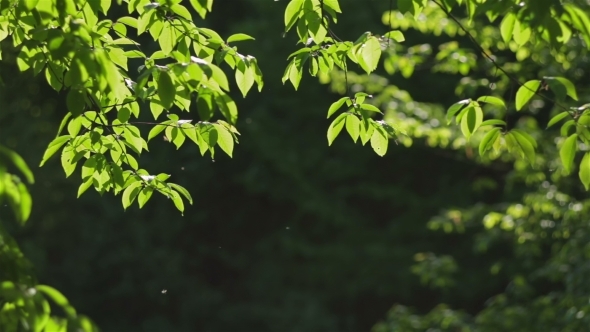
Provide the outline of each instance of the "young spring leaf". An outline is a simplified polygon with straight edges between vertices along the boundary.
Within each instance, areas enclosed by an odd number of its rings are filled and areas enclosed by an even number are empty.
[[[364,110],[378,113],[383,114],[376,106],[369,104],[359,104],[360,108]]]
[[[328,129],[327,134],[328,141],[329,145],[331,145],[342,129],[345,123],[346,116],[349,114],[345,113],[342,113],[331,123]]]
[[[177,184],[173,183],[168,183],[169,187],[175,190],[183,196],[188,200],[189,204],[193,205],[193,200],[189,192],[183,187]]]
[[[176,208],[182,213],[184,212],[184,204],[181,197],[180,197],[179,193],[173,190],[171,190],[170,193],[171,198]]]
[[[502,120],[496,119],[492,119],[484,121],[483,121],[480,126],[480,127],[493,125],[497,125],[506,126],[506,122]]]
[[[450,125],[451,122],[456,113],[460,111],[463,107],[471,102],[471,100],[470,99],[466,99],[458,102],[452,105],[451,105],[447,111],[446,117],[447,121],[447,125]]]
[[[359,119],[355,114],[350,114],[350,112],[346,118],[346,129],[349,134],[354,142],[355,142],[355,144],[359,137],[361,121]]]
[[[236,82],[240,91],[245,98],[247,93],[250,90],[254,83],[254,72],[250,68],[248,61],[243,59],[238,62],[237,69],[235,72],[235,76]]]
[[[151,187],[144,187],[139,193],[137,198],[140,210],[143,207],[151,197],[153,193],[153,188]]]
[[[590,190],[590,152],[586,152],[580,164],[579,176],[584,186],[587,191]]]
[[[376,126],[374,131],[371,137],[371,146],[377,155],[382,156],[386,154],[388,146],[388,141],[389,141],[387,133],[381,126]]]
[[[506,109],[506,107],[505,103],[501,98],[493,96],[482,96],[477,99],[477,101],[478,101],[494,105]]]
[[[369,74],[377,68],[381,54],[381,46],[379,40],[373,36],[369,38],[359,50],[356,57],[359,57],[359,63],[364,70]]]
[[[516,98],[515,102],[517,111],[520,111],[536,93],[541,83],[541,80],[530,80],[520,87],[516,94]]]
[[[214,124],[217,129],[218,135],[217,143],[220,148],[231,158],[232,156],[234,145],[234,139],[232,134],[223,126],[218,124]]]
[[[123,191],[122,198],[122,202],[124,209],[125,209],[131,205],[136,198],[140,191],[143,182],[139,181],[136,181],[131,184]]]
[[[569,112],[567,110],[556,115],[552,118],[550,120],[547,126],[547,128],[549,128],[560,121],[565,118],[569,115]]]
[[[507,43],[512,39],[512,35],[514,28],[516,17],[513,13],[507,13],[505,17],[503,19],[500,25],[500,30],[502,38],[505,43]]]
[[[529,161],[533,166],[535,159],[535,152],[534,147],[529,138],[528,134],[516,130],[512,130],[509,134],[511,134],[522,151],[524,155]]]
[[[401,42],[405,41],[405,38],[402,32],[398,30],[392,30],[384,35],[384,37],[390,38],[396,41],[397,42]]]
[[[565,170],[565,173],[568,174],[572,171],[574,159],[577,147],[577,142],[578,134],[573,134],[567,138],[564,142],[560,150],[560,157]]]
[[[0,146],[0,153],[7,157],[25,176],[27,180],[30,184],[34,183],[34,178],[33,174],[22,157],[15,152],[4,147]]]
[[[42,160],[39,166],[43,166],[48,159],[56,152],[60,149],[61,146],[71,139],[72,138],[68,135],[64,135],[56,138],[52,141],[49,143],[48,147],[44,153]]]
[[[574,85],[571,81],[566,78],[562,77],[544,77],[545,80],[554,80],[560,83],[565,88],[567,95],[568,95],[573,99],[577,101],[578,99],[577,93]]]
[[[238,34],[234,34],[229,37],[228,36],[227,42],[228,44],[232,42],[243,41],[250,40],[254,40],[256,39],[246,34],[240,33],[236,33]]]
[[[332,115],[339,109],[343,106],[346,101],[349,100],[349,97],[342,97],[337,101],[333,103],[332,104],[329,109],[328,112],[327,118],[328,118]]]
[[[472,134],[478,129],[482,122],[483,118],[483,112],[479,106],[475,106],[468,109],[466,114],[462,116],[461,123],[461,130],[464,136],[469,140]]]
[[[287,6],[284,17],[285,29],[286,27],[285,31],[289,31],[296,22],[300,14],[301,9],[303,5],[304,0],[291,0]]]
[[[495,127],[485,134],[482,140],[479,145],[479,152],[480,156],[483,156],[486,151],[492,149],[493,145],[500,135],[501,133],[501,128]]]

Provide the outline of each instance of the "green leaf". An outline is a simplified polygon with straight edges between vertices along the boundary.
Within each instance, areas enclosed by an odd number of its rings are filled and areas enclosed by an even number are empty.
[[[192,18],[190,13],[187,8],[179,4],[175,4],[170,7],[170,8],[173,12],[177,14],[187,20],[192,21]]]
[[[346,117],[349,114],[345,113],[342,113],[331,123],[328,129],[327,134],[328,142],[330,146],[334,140],[338,135],[344,126]]]
[[[516,16],[512,13],[508,13],[503,19],[500,25],[500,30],[502,38],[503,39],[505,43],[507,43],[512,39],[513,35],[514,28],[516,20]]]
[[[568,136],[569,134],[569,130],[571,127],[575,127],[576,123],[575,120],[572,119],[565,122],[560,129],[560,132],[561,136]]]
[[[77,194],[77,198],[79,198],[86,190],[91,187],[93,183],[93,179],[94,178],[90,177],[86,180],[79,186]]]
[[[355,144],[359,137],[361,121],[360,120],[356,115],[348,113],[348,115],[346,118],[346,129],[349,134],[354,142],[355,142]]]
[[[342,13],[342,12],[339,5],[338,0],[323,0],[323,5],[328,7],[335,11],[337,13]]]
[[[72,138],[68,135],[64,135],[56,138],[49,143],[48,147],[44,153],[42,160],[39,166],[43,166],[48,159],[60,149],[62,145],[69,141]]]
[[[222,150],[231,158],[232,156],[234,145],[234,138],[232,134],[223,126],[218,124],[214,124],[217,129],[218,135],[217,143]]]
[[[388,141],[389,141],[387,133],[381,126],[377,126],[374,131],[371,137],[371,146],[377,155],[381,156],[385,156],[388,146]]]
[[[392,30],[384,35],[384,37],[390,38],[396,41],[397,42],[401,42],[405,41],[405,38],[402,32],[398,30]]]
[[[524,154],[524,155],[529,161],[533,165],[535,161],[535,153],[534,146],[531,142],[532,137],[528,136],[527,138],[528,134],[516,130],[512,130],[509,134],[513,135],[514,138],[517,143]]]
[[[482,140],[479,145],[479,152],[480,156],[483,156],[486,151],[492,148],[495,141],[497,140],[501,133],[501,128],[495,127],[485,134]]]
[[[254,40],[256,39],[246,34],[240,33],[236,33],[238,34],[234,34],[229,37],[228,36],[227,42],[228,44],[232,42],[243,41],[250,40]]]
[[[30,11],[30,10],[34,9],[37,5],[39,1],[40,0],[24,0],[23,2],[26,9]]]
[[[153,188],[151,187],[144,187],[139,193],[137,198],[140,210],[143,207],[151,197],[153,193]]]
[[[66,297],[60,292],[52,287],[45,285],[38,285],[34,287],[38,291],[45,294],[48,297],[55,303],[61,307],[66,313],[70,318],[76,317],[76,312],[74,308],[70,304]]]
[[[368,111],[375,112],[382,114],[383,114],[376,106],[369,104],[360,104],[359,107],[364,110]]]
[[[143,182],[141,181],[137,181],[132,183],[123,191],[122,198],[122,203],[125,210],[126,210],[126,208],[130,206],[136,198],[141,190],[141,189]]]
[[[549,128],[560,121],[567,117],[567,116],[571,114],[567,111],[564,111],[554,116],[549,122],[547,126],[547,128]]]
[[[172,190],[170,193],[171,198],[176,208],[182,213],[184,212],[184,204],[182,200],[182,199],[178,193],[178,192]]]
[[[27,180],[30,184],[34,183],[34,178],[33,174],[22,157],[15,152],[4,147],[0,146],[0,153],[6,156],[14,165],[19,171],[23,173]]]
[[[300,14],[303,4],[304,0],[291,0],[287,6],[285,11],[284,18],[285,27],[286,27],[285,31],[289,31],[296,22]]]
[[[67,146],[62,151],[61,160],[63,169],[66,174],[66,178],[70,176],[75,170],[77,163],[77,159],[75,159],[76,155],[76,151],[69,145]],[[81,152],[84,153],[85,151]]]
[[[289,67],[288,77],[295,89],[296,90],[297,90],[302,77],[302,68],[304,61],[304,57],[307,58],[307,55],[302,54],[297,56],[293,59],[292,63]]]
[[[514,25],[513,34],[513,40],[519,45],[524,45],[525,43],[529,41],[531,34],[531,30],[527,25],[525,22],[523,22],[516,20]]]
[[[577,101],[578,99],[577,93],[574,85],[571,81],[566,78],[562,77],[544,77],[545,80],[555,80],[557,81],[565,87],[567,94],[568,95],[573,99]]]
[[[580,164],[579,176],[584,186],[587,191],[590,190],[590,152],[586,152]]]
[[[146,55],[140,51],[138,50],[130,50],[125,52],[122,54],[128,58],[146,58]]]
[[[179,193],[183,195],[188,201],[191,205],[193,204],[193,200],[189,192],[183,187],[177,184],[173,183],[168,183],[169,187],[175,190]]]
[[[239,89],[244,97],[246,97],[247,92],[250,90],[254,83],[254,73],[249,66],[247,60],[243,59],[238,62],[237,67],[235,74],[235,78]]]
[[[448,110],[447,111],[446,117],[447,121],[447,125],[450,125],[451,122],[456,113],[460,111],[463,107],[471,102],[471,100],[469,99],[464,99],[450,106]]]
[[[501,107],[505,109],[506,109],[506,107],[505,103],[501,98],[492,96],[482,96],[478,98],[477,101],[479,101],[497,106]]]
[[[132,17],[126,16],[125,16],[117,19],[117,22],[119,22],[131,27],[137,29],[138,23],[137,19]]]
[[[368,38],[368,39],[360,49],[357,55],[359,59],[359,65],[369,74],[377,68],[381,54],[381,46],[379,40],[373,36]]]
[[[342,97],[337,101],[333,103],[332,104],[329,109],[328,112],[327,118],[328,118],[332,115],[339,109],[343,106],[346,101],[350,99],[349,97]]]
[[[567,138],[564,142],[560,149],[560,157],[566,173],[567,174],[571,173],[573,166],[574,159],[577,148],[577,142],[578,134],[573,134]]]
[[[482,127],[484,126],[497,125],[506,126],[506,125],[505,121],[497,119],[491,119],[489,120],[483,121],[480,126]]]
[[[517,111],[520,111],[529,101],[536,93],[541,83],[541,80],[530,80],[520,87],[516,94],[516,98],[515,102]]]
[[[223,93],[215,95],[215,101],[220,111],[227,121],[232,124],[235,125],[238,116],[238,112],[237,107],[235,102],[228,94]]]
[[[466,114],[462,117],[461,122],[461,130],[464,136],[469,140],[472,134],[478,129],[482,122],[483,118],[483,112],[479,106],[475,106],[468,109]]]
[[[169,74],[165,71],[161,71],[158,80],[158,95],[162,104],[165,109],[169,110],[172,106],[174,102],[176,91],[172,80]]]

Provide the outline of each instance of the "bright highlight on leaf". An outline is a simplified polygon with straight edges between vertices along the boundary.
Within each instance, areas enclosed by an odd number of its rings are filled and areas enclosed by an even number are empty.
[[[574,159],[577,148],[577,144],[578,134],[573,134],[567,138],[560,149],[560,157],[566,174],[570,174],[573,168]]]
[[[529,101],[536,93],[540,86],[541,82],[540,80],[532,80],[527,82],[521,86],[518,90],[516,94],[516,98],[515,102],[517,111],[520,111]]]

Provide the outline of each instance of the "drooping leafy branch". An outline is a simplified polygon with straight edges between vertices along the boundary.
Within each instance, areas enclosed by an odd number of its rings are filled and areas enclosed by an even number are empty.
[[[405,14],[415,19],[411,22],[422,29],[424,10],[428,10],[428,15],[435,15],[437,9],[457,25],[445,31],[450,34],[461,33],[467,37],[483,57],[517,86],[514,105],[515,111],[521,111],[536,96],[545,99],[563,110],[549,122],[549,127],[566,118],[571,118],[562,127],[561,134],[569,137],[561,147],[561,159],[566,173],[571,172],[579,143],[588,145],[590,111],[587,106],[566,107],[561,104],[568,96],[577,102],[578,98],[574,84],[566,77],[545,77],[522,83],[499,64],[490,50],[481,45],[465,25],[450,12],[466,8],[469,25],[476,16],[485,15],[491,23],[502,17],[499,28],[504,43],[516,50],[526,44],[545,45],[555,51],[575,37],[584,40],[590,48],[590,17],[576,4],[549,3],[542,6],[524,5],[517,1],[433,0],[402,0],[397,3],[398,11],[386,13],[387,23],[393,27],[399,26],[390,18]],[[403,42],[405,38],[400,30],[393,30],[381,36],[367,32],[354,42],[340,40],[333,32],[330,25],[336,22],[336,15],[341,12],[337,1],[306,0],[291,0],[285,11],[285,22],[286,32],[295,26],[301,43],[305,46],[289,56],[290,61],[283,76],[283,82],[290,81],[297,90],[306,62],[312,76],[327,76],[335,70],[344,71],[346,81],[350,67],[346,64],[349,59],[368,74],[376,70],[384,53],[384,69],[392,74],[397,66],[405,76],[411,75],[414,67],[408,65],[407,58],[398,57],[389,45],[392,39],[396,42]],[[467,141],[481,128],[485,133],[479,143],[479,153],[494,159],[507,152],[518,158],[524,158],[534,167],[537,144],[534,138],[524,130],[508,127],[506,120],[494,118],[486,119],[484,105],[499,108],[507,115],[512,108],[501,96],[486,95],[473,99],[469,98],[456,103],[447,110],[447,125],[454,119]],[[353,97],[344,97],[333,104],[328,113],[328,118],[346,103],[348,110],[334,119],[328,129],[328,143],[332,143],[344,126],[354,141],[360,136],[363,145],[370,141],[375,152],[382,156],[386,153],[388,139],[403,134],[394,123],[373,120],[374,113],[382,113],[373,105],[363,103],[368,93],[358,93]],[[471,54],[456,54],[459,50],[455,44],[451,44],[437,55],[437,60],[442,60],[452,54],[462,61],[450,67],[458,68],[462,74],[467,74],[469,66],[463,66]],[[587,151],[580,162],[579,176],[586,189],[590,191],[590,155]],[[550,90],[555,94],[556,100],[544,94],[543,90]],[[576,133],[569,135],[570,128],[575,128]]]

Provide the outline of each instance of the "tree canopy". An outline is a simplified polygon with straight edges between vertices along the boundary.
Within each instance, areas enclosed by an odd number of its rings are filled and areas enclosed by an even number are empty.
[[[218,1],[5,0],[0,2],[1,78],[3,82],[0,148],[0,198],[11,206],[3,209],[0,224],[0,327],[8,331],[28,330],[43,331],[132,327],[124,315],[95,321],[79,313],[58,289],[39,283],[28,260],[12,236],[36,212],[28,187],[35,183],[34,173],[43,172],[45,184],[57,181],[55,164],[60,165],[67,179],[76,172],[82,180],[60,180],[77,186],[78,205],[103,206],[114,219],[112,193],[130,216],[132,204],[149,211],[130,221],[159,215],[151,226],[129,226],[128,232],[160,234],[184,239],[191,227],[180,221],[167,224],[169,203],[185,217],[204,222],[200,231],[259,237],[257,247],[241,237],[236,248],[255,248],[242,258],[234,251],[211,255],[213,245],[204,238],[197,251],[205,265],[219,266],[217,278],[226,273],[249,282],[241,289],[226,281],[200,281],[202,290],[172,296],[179,309],[159,319],[141,321],[145,329],[318,329],[393,331],[425,331],[431,328],[450,331],[547,330],[580,331],[590,327],[587,285],[590,200],[590,97],[586,68],[590,59],[590,6],[586,1],[410,0],[363,2],[330,0],[250,1],[225,7]],[[37,215],[48,230],[77,210],[71,204],[54,214],[48,199]],[[149,253],[174,272],[191,266],[181,252]],[[296,235],[275,235],[273,220],[289,220]],[[201,322],[188,318],[191,306],[203,308],[213,303],[219,311],[199,315]],[[164,302],[150,298],[151,307],[142,313],[128,312],[129,319],[159,311]],[[267,300],[245,301],[278,280]],[[380,309],[394,305],[389,312],[366,313],[365,294]],[[37,191],[35,203],[51,191],[63,205],[63,188]],[[121,247],[108,257],[141,255],[140,244],[135,251]],[[93,222],[74,221],[93,242]],[[273,247],[293,261],[280,270]],[[71,262],[62,273],[91,280],[91,273],[74,273]],[[25,156],[28,144],[45,147],[39,155]],[[242,295],[227,300],[222,297],[233,289]],[[44,167],[34,172],[26,165],[38,161]],[[84,198],[91,187],[103,197]],[[203,220],[233,221],[216,227]],[[139,235],[138,243],[151,243],[148,235]],[[307,317],[295,309],[304,302]],[[151,199],[154,192],[161,194],[163,203]],[[195,161],[197,155],[207,156],[211,162]],[[184,287],[193,279],[176,277]],[[74,242],[61,252],[71,256]],[[277,300],[286,306],[273,313]],[[339,307],[339,299],[347,299],[348,307]],[[89,300],[84,309],[100,307]],[[256,272],[244,272],[253,261]],[[265,253],[260,260],[251,260],[256,253]],[[306,263],[295,273],[298,260]],[[97,218],[84,211],[86,220]],[[209,166],[223,163],[215,172]],[[249,227],[265,229],[248,233]]]

